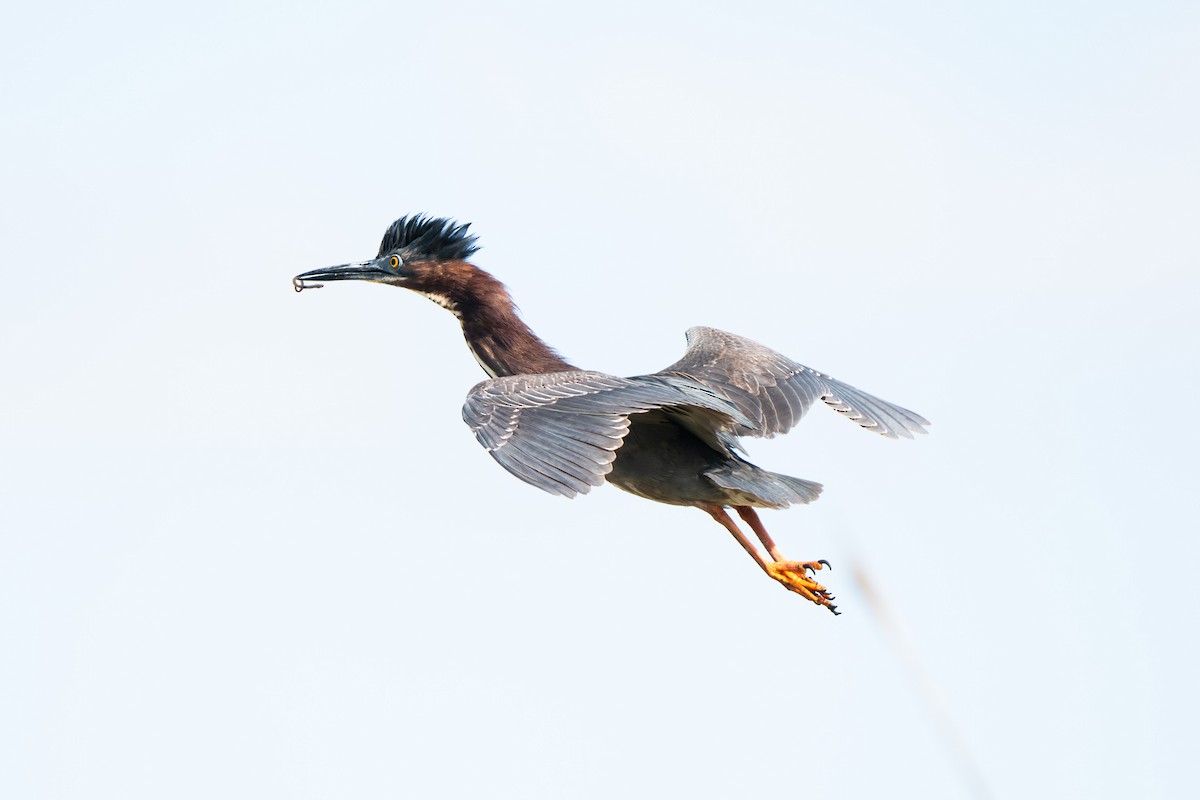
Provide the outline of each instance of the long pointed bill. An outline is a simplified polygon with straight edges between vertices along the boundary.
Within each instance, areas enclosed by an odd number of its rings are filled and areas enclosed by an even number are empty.
[[[293,285],[297,293],[306,289],[320,288],[324,285],[318,281],[361,280],[374,281],[390,274],[376,265],[376,261],[357,262],[314,270],[293,277]]]

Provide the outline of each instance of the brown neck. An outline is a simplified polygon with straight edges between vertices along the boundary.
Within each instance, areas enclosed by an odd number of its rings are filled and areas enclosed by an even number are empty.
[[[468,264],[460,262],[455,265],[454,288],[449,294],[450,308],[460,318],[465,340],[480,364],[491,377],[576,370],[537,336],[520,318],[511,297],[503,285],[491,275]]]

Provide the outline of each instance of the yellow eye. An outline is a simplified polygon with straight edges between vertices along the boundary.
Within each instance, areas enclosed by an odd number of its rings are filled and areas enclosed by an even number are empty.
[[[398,267],[401,262],[397,256],[393,255],[390,259],[390,265],[393,269]]]

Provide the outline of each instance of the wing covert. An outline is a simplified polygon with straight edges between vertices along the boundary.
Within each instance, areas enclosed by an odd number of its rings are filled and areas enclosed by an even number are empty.
[[[573,371],[565,372],[508,376],[481,382],[468,393],[462,416],[480,443],[500,465],[519,478],[550,493],[573,497],[603,483],[629,426],[629,415],[661,408],[677,408],[704,419],[719,447],[721,434],[750,423],[735,406],[708,387],[679,376],[656,375],[622,378],[597,372]]]
[[[890,403],[801,364],[746,338],[708,327],[698,326],[687,330],[688,349],[682,359],[658,374],[675,374],[689,377],[729,399],[753,424],[737,431],[738,435],[770,437],[793,428],[818,399],[861,426],[891,438],[912,438],[914,433],[924,433],[929,422],[916,413]]]

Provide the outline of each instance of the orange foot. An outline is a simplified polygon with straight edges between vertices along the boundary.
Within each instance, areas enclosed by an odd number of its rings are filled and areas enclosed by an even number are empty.
[[[817,604],[827,608],[836,615],[840,613],[832,601],[835,599],[824,586],[810,579],[808,574],[829,566],[829,562],[822,560],[808,562],[786,561],[776,561],[767,565],[768,574],[788,589]]]

